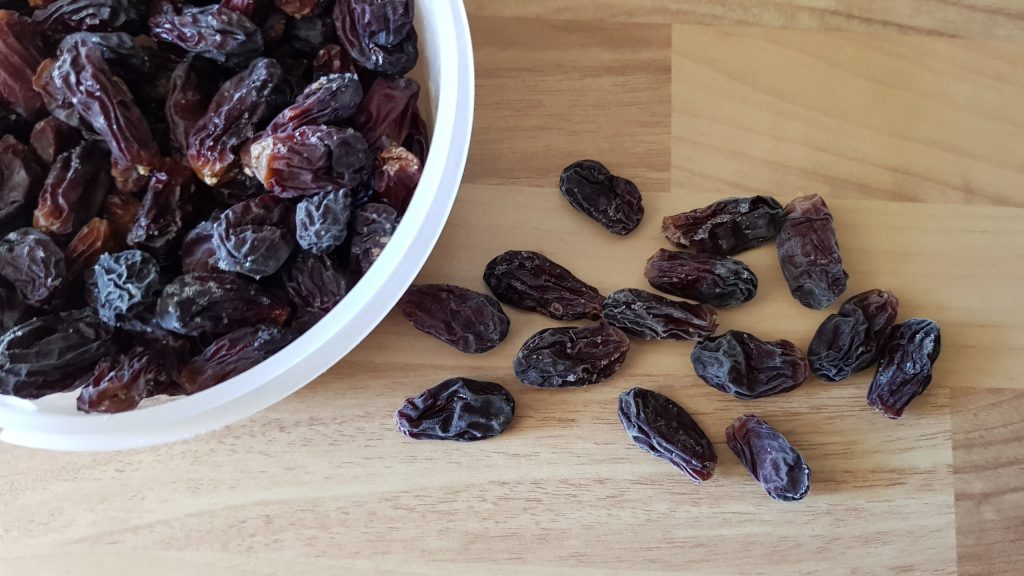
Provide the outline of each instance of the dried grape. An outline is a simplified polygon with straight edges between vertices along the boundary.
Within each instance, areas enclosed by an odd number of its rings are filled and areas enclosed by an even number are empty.
[[[419,330],[435,337],[462,352],[474,354],[486,352],[498,346],[508,335],[510,321],[497,300],[490,296],[457,286],[441,284],[421,284],[410,287],[399,303],[399,308],[403,316]]]
[[[767,195],[741,198],[725,198],[706,207],[663,218],[663,235],[670,241],[684,248],[691,248],[699,252],[727,256],[739,253],[762,244],[774,238],[778,232],[783,216],[783,208],[777,200]]]
[[[602,306],[602,315],[605,321],[631,336],[647,340],[692,340],[713,335],[718,327],[718,320],[716,311],[708,305],[671,300],[652,293],[637,289],[624,289],[608,294]]]
[[[731,330],[722,335],[709,337],[698,342],[690,352],[695,374],[711,387],[744,400],[756,399],[791,391],[801,385],[805,381],[809,371],[808,363],[802,352],[791,342],[784,340],[764,341],[746,332]]]
[[[653,391],[641,388],[634,388],[619,395],[619,418],[627,432],[638,447],[656,457],[666,460],[696,484],[712,479],[717,466],[718,458],[713,444],[699,425],[686,410],[668,397]]]
[[[243,327],[264,323],[282,325],[288,320],[290,313],[288,306],[277,301],[256,284],[228,274],[206,273],[191,273],[178,277],[165,288],[157,302],[156,317],[161,327],[176,333],[191,336],[210,334],[224,334]]]
[[[100,256],[89,278],[89,288],[99,316],[105,323],[116,326],[155,303],[162,287],[159,264],[151,255],[137,250],[129,250],[113,254],[104,254]]]
[[[399,431],[413,439],[451,440],[458,441],[479,441],[499,435],[511,424],[515,411],[515,401],[510,392],[499,384],[463,378],[452,378],[426,390],[417,396],[406,400],[395,416]]]
[[[217,385],[252,368],[278,352],[291,343],[295,336],[292,331],[274,326],[252,326],[238,329],[229,333],[213,342],[201,354],[186,365],[181,373],[181,384],[186,394],[193,394]]]
[[[305,198],[296,207],[296,234],[299,245],[304,249],[317,254],[327,254],[339,248],[348,236],[348,223],[352,213],[351,194],[346,188]]]
[[[745,467],[771,498],[784,502],[801,501],[809,493],[811,471],[800,452],[795,449],[785,437],[762,419],[752,415],[745,415],[736,419],[726,430],[727,444]]]
[[[941,340],[939,326],[931,320],[915,318],[896,325],[892,328],[890,337],[882,352],[880,364],[867,394],[868,404],[889,418],[899,419],[911,401],[925,391],[931,383],[933,369],[941,351]]]
[[[273,274],[285,263],[295,246],[295,216],[294,207],[285,201],[270,194],[237,204],[225,212],[213,225],[213,242],[218,258],[218,266],[224,270],[241,273],[257,279]]]
[[[54,241],[44,233],[31,228],[24,228],[12,232],[0,240],[0,276],[14,286],[26,303],[39,308],[51,308],[61,303],[67,291],[69,281],[64,254]]]
[[[743,262],[723,256],[672,251],[661,249],[648,260],[645,270],[645,276],[652,287],[672,295],[719,307],[735,306],[750,301],[757,293],[757,279],[753,272]]]
[[[579,387],[599,383],[614,375],[624,362],[630,347],[630,340],[621,330],[605,324],[582,327],[569,327],[545,329],[533,335],[522,347],[516,356],[513,365],[517,378],[526,385],[543,388]]]
[[[572,206],[599,224],[612,234],[625,235],[635,230],[642,220],[644,211],[641,194],[633,181],[612,174],[602,163],[592,160],[582,160],[572,164],[563,170],[559,185],[562,193]]]
[[[780,265],[793,296],[804,306],[814,309],[823,309],[833,304],[847,288],[848,279],[839,250],[832,215],[823,199],[816,194],[795,198],[785,209],[785,216],[776,240]]]
[[[558,320],[600,319],[603,298],[596,288],[585,283],[565,268],[539,253],[530,251],[508,251],[492,259],[485,269],[484,280],[497,299],[503,303],[525,310],[537,312]]]
[[[811,368],[820,379],[831,382],[842,381],[852,374],[876,364],[890,332],[896,321],[898,310],[898,300],[892,293],[875,289],[853,296],[844,302],[838,314],[832,314],[819,326],[808,348],[808,358]]]

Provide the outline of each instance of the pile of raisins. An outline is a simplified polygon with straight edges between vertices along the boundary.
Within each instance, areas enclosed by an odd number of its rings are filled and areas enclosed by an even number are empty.
[[[647,261],[645,275],[652,288],[690,301],[675,300],[634,287],[604,295],[563,266],[534,251],[511,251],[498,255],[487,265],[482,278],[494,297],[465,288],[440,284],[413,285],[400,302],[401,313],[417,328],[468,354],[495,349],[508,335],[510,322],[500,304],[542,314],[554,320],[595,323],[547,328],[530,337],[515,356],[512,371],[521,384],[539,388],[570,388],[596,384],[613,376],[625,362],[631,340],[695,340],[690,359],[697,376],[713,388],[745,401],[785,393],[800,387],[812,373],[825,382],[837,382],[872,366],[879,367],[867,393],[868,404],[890,418],[900,418],[910,402],[927,389],[940,348],[939,327],[930,320],[912,319],[897,325],[898,300],[891,292],[874,289],[851,297],[821,323],[806,354],[788,340],[765,341],[750,333],[731,329],[716,336],[719,326],[716,308],[742,305],[757,296],[758,280],[749,267],[734,256],[775,239],[781,268],[794,299],[814,310],[830,308],[846,290],[848,279],[839,250],[831,212],[820,195],[797,197],[785,207],[772,197],[727,198],[706,207],[664,218],[663,234],[671,243],[688,251],[660,250]],[[409,400],[396,415],[400,431],[416,439],[481,440],[505,431],[512,419],[515,403],[510,392],[499,384],[454,377]],[[696,484],[712,479],[718,460],[713,443],[692,416],[670,397],[637,387],[620,394],[618,417],[638,447],[669,462]],[[801,500],[809,493],[811,470],[796,447],[764,420],[750,413],[737,418],[725,431],[726,444],[771,498],[785,502]],[[639,189],[595,160],[582,160],[567,167],[559,180],[561,191],[572,206],[614,235],[628,235],[640,225],[644,211]]]
[[[427,131],[418,107],[420,85],[406,77],[419,57],[413,0],[235,0],[183,2],[176,0],[13,0],[0,5],[0,393],[29,399],[79,390],[78,408],[85,412],[122,412],[155,395],[195,394],[243,372],[284,348],[334,308],[380,255],[409,205],[427,155]],[[484,350],[491,342],[451,334],[455,341]],[[496,315],[487,329],[500,329],[502,319]]]

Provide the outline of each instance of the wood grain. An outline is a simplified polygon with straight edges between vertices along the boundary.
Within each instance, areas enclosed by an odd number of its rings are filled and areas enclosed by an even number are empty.
[[[233,427],[176,445],[119,454],[53,454],[0,445],[0,574],[95,576],[144,570],[151,575],[407,574],[726,575],[1015,574],[1022,560],[1021,374],[1024,370],[1024,312],[1019,287],[1024,284],[1024,162],[1018,144],[1024,122],[1021,75],[1024,45],[990,40],[1019,35],[1018,5],[1007,2],[705,2],[532,0],[520,2],[470,2],[479,75],[477,121],[465,184],[444,234],[420,279],[484,289],[481,273],[488,260],[505,249],[539,249],[603,290],[644,286],[642,262],[660,246],[660,216],[698,207],[726,195],[823,193],[833,210],[853,293],[878,286],[896,292],[903,317],[928,316],[943,326],[943,349],[932,386],[899,421],[887,421],[864,404],[870,372],[834,386],[812,380],[790,394],[745,404],[708,388],[691,373],[688,343],[635,343],[621,374],[588,390],[532,390],[516,383],[509,367],[520,342],[552,321],[511,309],[512,334],[488,355],[466,356],[417,332],[393,314],[348,358],[297,395]],[[393,412],[406,397],[455,374],[502,382],[517,397],[517,419],[504,436],[476,444],[414,442],[394,432]],[[633,385],[662,391],[686,406],[714,440],[722,463],[714,480],[698,487],[631,444],[615,415],[616,396]],[[812,492],[802,503],[785,506],[767,499],[724,445],[724,428],[744,412],[757,412],[800,447],[814,471]],[[633,236],[614,238],[571,209],[554,188],[560,168],[584,156],[597,157],[641,185],[649,215]],[[804,309],[788,295],[771,245],[742,255],[761,280],[755,301],[721,313],[722,325],[806,345],[825,313]],[[919,32],[977,37],[958,41]]]

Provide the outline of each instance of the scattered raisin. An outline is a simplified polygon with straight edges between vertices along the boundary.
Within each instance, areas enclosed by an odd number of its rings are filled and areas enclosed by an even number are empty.
[[[185,6],[179,10],[169,3],[163,6],[162,12],[150,18],[150,34],[155,40],[174,44],[187,51],[217,62],[237,67],[245,66],[263,51],[263,40],[260,28],[243,14],[217,5],[203,6]]]
[[[783,208],[777,200],[766,195],[741,198],[725,198],[706,207],[663,218],[663,235],[670,241],[684,248],[691,248],[699,252],[727,256],[736,254],[770,241],[777,235],[783,216]]]
[[[137,250],[130,250],[111,254],[104,254],[100,256],[88,280],[89,288],[99,316],[103,321],[112,326],[117,326],[143,309],[150,307],[156,300],[162,287],[159,264],[151,255]]]
[[[870,406],[892,419],[900,418],[911,401],[927,389],[932,379],[933,367],[940,354],[941,346],[940,330],[937,324],[930,320],[915,318],[896,325],[892,328],[890,337],[882,352],[880,364],[868,392],[867,399]]]
[[[499,435],[511,424],[515,411],[515,400],[509,391],[497,383],[473,380],[466,378],[452,378],[426,390],[417,396],[406,400],[403,406],[395,413],[399,431],[413,439],[468,441],[479,441]]]
[[[187,364],[182,371],[181,384],[186,394],[193,394],[217,385],[254,367],[278,352],[291,343],[295,336],[292,331],[274,326],[253,326],[235,330],[216,340],[205,349],[202,354]]]
[[[813,309],[823,309],[833,304],[847,288],[848,275],[844,268],[837,241],[832,215],[823,199],[816,194],[795,198],[785,209],[785,216],[777,237],[778,254],[781,267],[792,294],[802,305]]]
[[[757,293],[757,279],[753,272],[743,262],[723,256],[672,251],[661,249],[648,260],[645,271],[645,276],[652,287],[672,295],[719,307],[733,306],[750,301]]]
[[[811,471],[801,455],[784,436],[762,419],[754,415],[745,415],[736,419],[726,430],[727,444],[745,467],[771,498],[784,502],[801,501],[809,493]]]
[[[644,211],[641,194],[633,181],[612,174],[602,163],[592,160],[582,160],[572,164],[563,170],[559,183],[562,194],[572,206],[613,234],[625,235],[635,230],[642,220]]]
[[[853,296],[844,302],[838,314],[832,314],[819,326],[808,348],[808,358],[811,368],[820,379],[831,382],[836,382],[846,379],[852,374],[876,364],[890,332],[896,321],[898,310],[898,299],[890,292],[875,289]]]
[[[69,281],[64,254],[54,241],[44,233],[31,228],[24,228],[12,232],[0,240],[0,276],[14,286],[20,295],[29,305],[41,308],[50,308],[60,304],[67,291]]]
[[[708,305],[674,301],[652,293],[637,289],[624,289],[608,294],[602,306],[602,315],[605,321],[631,336],[647,340],[693,340],[714,334],[718,327],[718,320],[716,311]]]
[[[709,337],[698,342],[691,351],[691,359],[696,374],[711,387],[744,400],[755,399],[791,391],[801,385],[805,381],[809,371],[807,360],[799,349],[791,342],[784,340],[764,341],[746,332],[731,330],[722,335]]]
[[[518,379],[524,384],[542,388],[580,387],[602,382],[616,373],[624,362],[630,347],[630,341],[622,331],[606,324],[600,324],[582,327],[566,327],[546,329],[534,334],[523,346],[514,359],[513,368]]]
[[[600,319],[601,307],[604,299],[596,289],[580,280],[565,268],[539,253],[530,251],[508,251],[492,259],[485,269],[484,280],[499,301],[524,310],[538,312],[557,320]]]
[[[277,301],[257,285],[233,275],[212,273],[193,273],[180,276],[165,288],[158,301],[156,311],[157,320],[163,328],[183,335],[224,334],[243,327],[263,323],[282,325],[287,321],[290,314],[288,306]]]
[[[237,204],[225,212],[213,225],[214,244],[218,257],[218,266],[227,271],[238,272],[257,279],[273,274],[285,263],[295,246],[295,216],[294,207],[286,201],[271,195],[265,195],[258,198]]]
[[[442,284],[421,284],[410,287],[398,304],[403,316],[419,330],[435,337],[462,352],[474,354],[490,351],[499,345],[508,335],[510,321],[497,300],[490,296],[457,286]]]
[[[664,395],[642,388],[633,388],[619,395],[618,415],[625,429],[637,446],[654,456],[666,460],[697,484],[711,479],[717,466],[718,458],[712,442],[698,424],[683,407]]]

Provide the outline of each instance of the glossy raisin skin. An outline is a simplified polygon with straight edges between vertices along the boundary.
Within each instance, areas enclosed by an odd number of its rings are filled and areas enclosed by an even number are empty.
[[[763,244],[775,238],[781,225],[784,209],[777,200],[767,195],[739,198],[726,198],[703,208],[665,217],[662,226],[663,235],[671,242],[683,248],[689,248],[699,252],[727,256],[736,254]]]
[[[10,233],[0,241],[0,276],[15,287],[22,299],[31,306],[47,309],[59,305],[67,293],[69,281],[64,254],[54,241],[48,235],[31,228],[24,228]]]
[[[28,399],[36,399],[50,394],[68,391],[78,385],[78,380],[94,368],[99,361],[114,351],[113,329],[104,324],[91,310],[78,310],[31,320],[10,330],[0,338],[0,393]]]
[[[84,272],[96,264],[102,254],[115,251],[124,247],[123,243],[119,243],[115,240],[111,226],[108,220],[101,218],[94,218],[87,223],[72,239],[65,250],[66,265],[69,278],[74,279],[81,278]]]
[[[274,326],[263,325],[240,328],[227,334],[216,340],[199,355],[185,366],[181,374],[181,384],[186,394],[193,394],[217,385],[254,367],[278,352],[291,343],[296,335],[290,330]]]
[[[712,442],[697,423],[683,407],[664,395],[642,388],[633,388],[619,395],[619,418],[630,437],[640,448],[654,456],[665,460],[678,469],[693,482],[697,484],[711,479],[717,466],[718,458]]]
[[[34,11],[33,20],[40,23],[52,33],[66,33],[76,31],[86,31],[107,32],[118,29],[139,18],[137,3],[131,0],[57,0],[44,8]]]
[[[390,240],[398,226],[398,215],[394,209],[386,205],[370,203],[356,210],[352,219],[352,230],[353,236],[350,249],[350,260],[352,265],[359,274],[365,274],[379,257]]]
[[[60,53],[92,46],[98,48],[104,60],[115,74],[139,95],[145,94],[144,85],[150,79],[153,66],[147,51],[128,34],[123,32],[77,32],[64,37],[59,46]]]
[[[352,126],[361,132],[372,151],[382,150],[393,144],[402,144],[410,132],[417,114],[417,105],[421,87],[416,81],[406,78],[385,76],[376,79],[367,91],[352,120]]]
[[[566,167],[561,174],[559,186],[562,193],[572,206],[613,234],[626,235],[636,229],[643,219],[644,209],[640,192],[632,181],[615,175],[600,162],[593,160],[580,160]]]
[[[318,254],[327,254],[339,248],[348,236],[348,223],[352,214],[352,203],[351,194],[346,188],[305,198],[296,207],[296,235],[298,243],[303,249]]]
[[[223,270],[241,273],[257,279],[270,275],[280,269],[295,247],[295,216],[294,207],[286,201],[271,195],[265,195],[255,199],[237,204],[225,212],[213,225],[213,243],[218,256],[218,266]]]
[[[803,354],[793,343],[786,340],[764,341],[746,332],[730,330],[722,335],[709,337],[697,343],[690,354],[696,375],[712,387],[742,400],[756,399],[791,391],[800,386],[806,379],[809,372],[809,366]]]
[[[388,0],[383,3],[372,0],[336,0],[333,15],[339,42],[361,67],[378,73],[395,76],[404,75],[414,68],[418,60],[418,37],[415,29],[411,26],[414,13],[412,0]],[[395,38],[402,31],[404,36]]]
[[[157,303],[156,319],[163,328],[182,335],[197,336],[208,334],[224,334],[243,327],[264,323],[282,325],[288,320],[290,313],[288,306],[279,302],[255,284],[227,274],[207,273],[184,274],[166,286]]]
[[[423,168],[420,159],[408,150],[400,146],[393,145],[384,149],[377,157],[373,183],[376,198],[394,208],[401,214],[404,214],[420,180]]]
[[[131,246],[145,249],[160,257],[165,257],[175,248],[191,222],[195,189],[195,175],[186,166],[169,160],[159,170],[154,172],[149,182],[146,193],[127,238],[128,242]]]
[[[602,306],[602,315],[605,321],[621,330],[630,336],[646,340],[692,340],[713,335],[718,329],[718,319],[716,311],[708,305],[674,301],[652,293],[637,289],[624,289],[609,293]]]
[[[0,285],[0,337],[13,328],[30,320],[35,317],[36,312],[24,302],[14,289]]]
[[[38,158],[48,165],[52,165],[60,155],[77,147],[83,141],[81,132],[56,118],[57,117],[50,116],[36,124],[31,133],[30,140],[32,148]]]
[[[485,269],[484,280],[497,299],[501,302],[524,310],[538,312],[556,320],[599,319],[604,298],[594,287],[585,283],[565,268],[539,253],[530,251],[508,251],[492,259]]]
[[[309,196],[355,186],[365,178],[369,161],[366,143],[360,134],[352,129],[318,125],[313,125],[267,136],[253,143],[249,149],[246,164],[247,172],[252,173],[270,191],[284,198]]]
[[[809,493],[811,470],[800,453],[795,449],[785,437],[762,419],[754,415],[745,415],[736,419],[726,430],[727,445],[750,473],[772,499],[784,502],[792,502],[801,500]]]
[[[558,388],[587,386],[604,381],[616,373],[622,365],[630,348],[630,341],[622,331],[606,324],[588,326],[545,329],[533,335],[522,347],[514,359],[513,368],[517,377],[523,384],[541,388]]]
[[[338,126],[348,120],[355,114],[364,95],[358,76],[353,73],[325,75],[310,85],[296,98],[295,102],[275,117],[264,131],[267,135],[288,132],[306,126],[315,125]]]
[[[161,13],[150,18],[150,33],[154,39],[176,45],[185,50],[217,62],[239,67],[245,66],[263,51],[263,40],[260,28],[244,15],[229,9],[216,5],[197,7],[187,6],[178,11],[172,4],[165,4]]]
[[[0,140],[0,233],[8,232],[26,225],[44,180],[44,173],[26,146],[10,135],[4,135]]]
[[[399,308],[403,316],[419,330],[434,337],[464,353],[476,354],[490,351],[499,345],[508,335],[510,321],[497,300],[490,296],[461,287],[443,284],[421,284],[410,287],[399,303]]]
[[[133,410],[155,390],[160,390],[166,387],[171,379],[157,356],[151,354],[142,348],[136,348],[117,360],[109,358],[100,362],[94,371],[81,382],[82,386],[77,399],[77,407],[79,411],[89,413],[117,413]]]
[[[419,440],[427,439],[431,440],[476,441],[494,437],[504,432],[511,423],[515,412],[515,400],[509,391],[497,383],[473,380],[466,378],[452,378],[426,390],[417,396],[406,400],[396,414],[396,420],[399,431],[411,438]]]
[[[44,44],[45,35],[39,25],[11,10],[0,10],[0,98],[19,114],[32,121],[41,119],[46,110],[41,96],[33,88],[33,79],[39,66],[46,56],[47,50]]]
[[[94,267],[89,279],[89,288],[98,314],[103,321],[113,326],[119,325],[142,310],[154,304],[162,288],[159,265],[155,258],[144,252],[137,250],[130,250],[112,254],[102,254]]]
[[[317,323],[342,301],[349,290],[349,282],[345,273],[328,258],[303,251],[296,256],[288,266],[284,276],[287,293],[295,311],[294,328],[307,328]]]
[[[282,107],[289,94],[288,83],[280,64],[270,58],[258,58],[244,71],[223,83],[211,102],[205,115],[197,122],[189,140],[188,159],[193,168],[203,181],[212,186],[227,182],[236,176],[240,167],[238,154],[243,144],[253,136],[259,128]]]
[[[33,216],[33,226],[56,237],[68,237],[76,233],[90,220],[99,214],[104,200],[113,185],[110,176],[110,157],[104,148],[95,141],[88,141],[59,156],[54,163],[40,193],[38,206]]]
[[[168,125],[172,147],[183,158],[187,152],[190,137],[197,123],[203,118],[218,87],[216,71],[201,58],[192,56],[186,59],[177,66],[170,78],[164,112]]]
[[[182,240],[181,249],[182,269],[183,273],[205,272],[225,272],[219,265],[219,260],[214,242],[214,224],[221,214],[217,213],[211,219],[201,223],[190,231]]]
[[[851,297],[843,303],[838,313],[829,315],[818,328],[808,348],[808,359],[812,370],[822,381],[835,382],[844,380],[854,373],[876,364],[892,328],[895,324],[898,312],[898,299],[891,292],[874,289]]]
[[[931,383],[934,365],[938,358],[941,350],[941,338],[939,326],[931,320],[915,318],[896,325],[892,328],[890,338],[883,351],[878,369],[868,391],[867,399],[870,406],[892,419],[900,418],[911,401],[925,391]]]
[[[847,288],[848,279],[839,250],[832,215],[823,199],[816,194],[795,198],[785,209],[785,215],[776,241],[780,265],[793,296],[804,306],[813,309],[823,309],[833,304]]]
[[[757,278],[748,266],[738,260],[722,256],[672,251],[661,249],[648,260],[645,269],[645,276],[652,287],[669,294],[718,307],[726,307],[738,305],[752,300],[756,294],[758,283]]]

